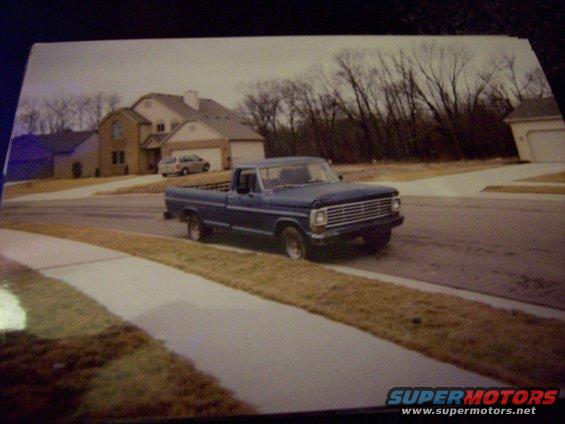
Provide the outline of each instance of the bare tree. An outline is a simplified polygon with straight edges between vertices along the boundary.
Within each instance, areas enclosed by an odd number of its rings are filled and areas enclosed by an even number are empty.
[[[44,100],[42,105],[44,110],[47,127],[49,133],[56,133],[65,130],[71,129],[74,117],[73,100],[70,96],[61,96],[57,98]]]
[[[269,155],[297,154],[298,150],[338,161],[363,161],[375,159],[450,158],[454,159],[516,154],[511,134],[502,120],[511,108],[518,92],[523,97],[540,97],[550,92],[542,72],[535,70],[519,75],[509,57],[500,57],[478,63],[471,51],[458,44],[420,43],[410,50],[382,53],[377,50],[372,53],[344,49],[334,57],[334,66],[328,73],[318,65],[308,73],[282,81],[257,82],[246,87],[243,108],[252,119],[256,128],[266,137]]]
[[[383,156],[385,148],[383,149],[385,141],[381,130],[383,122],[383,116],[377,105],[370,99],[370,72],[364,64],[364,56],[361,52],[352,50],[344,50],[333,57],[338,69],[330,85],[333,86],[333,95],[344,113],[359,126],[363,134],[364,155],[367,160],[376,159],[377,153],[375,146],[375,142],[380,144],[381,148],[379,154]]]
[[[42,117],[36,100],[34,98],[21,98],[16,115],[16,120],[14,128],[14,135],[20,135],[30,133],[40,133],[42,129]]]
[[[292,111],[287,117],[287,123],[293,140],[299,140],[302,147],[316,149],[316,154],[335,161],[340,158],[337,137],[339,121],[342,117],[337,103],[331,92],[323,85],[324,71],[320,66],[315,66],[305,73],[296,77],[292,80],[287,80],[283,90],[283,102],[285,110]]]
[[[96,129],[101,119],[108,113],[116,110],[121,101],[120,97],[116,93],[110,94],[106,94],[99,92],[87,97],[86,118],[84,125],[80,127],[83,129]]]
[[[54,133],[66,130],[75,130],[96,129],[100,120],[106,113],[116,110],[121,100],[117,94],[108,94],[98,93],[94,95],[80,95],[76,96],[62,95],[55,98],[40,99],[32,98],[23,98],[20,102],[16,115],[15,129],[14,134],[33,133],[39,134],[44,133]]]
[[[243,89],[246,90],[243,106],[252,118],[255,127],[261,135],[271,139],[271,143],[266,147],[270,150],[270,154],[280,151],[279,119],[281,111],[281,104],[282,100],[280,86],[280,82],[273,80],[267,81],[259,81],[248,85]]]
[[[113,93],[105,96],[108,112],[112,112],[116,110],[121,102],[121,99],[119,95],[115,93]]]
[[[77,125],[79,130],[83,130],[87,127],[89,118],[89,111],[91,107],[91,98],[85,95],[81,95],[74,98],[74,103],[75,113]]]
[[[298,89],[297,85],[293,80],[287,79],[282,82],[281,90],[283,113],[286,113],[288,123],[290,154],[293,155],[297,155],[298,133],[299,107],[298,102]]]

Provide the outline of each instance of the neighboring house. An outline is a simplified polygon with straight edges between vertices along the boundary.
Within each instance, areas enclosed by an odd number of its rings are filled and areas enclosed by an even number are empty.
[[[211,99],[199,99],[197,92],[189,91],[182,96],[153,93],[142,96],[129,108],[123,108],[110,113],[100,122],[98,131],[100,143],[98,159],[101,175],[121,175],[126,173],[141,174],[154,172],[161,157],[195,154],[210,162],[210,170],[228,169],[241,162],[264,159],[264,139],[249,126],[244,123],[244,118]]]
[[[43,178],[50,178],[53,174],[53,159],[52,152],[44,146],[38,136],[32,134],[28,134],[13,138],[10,143],[7,160],[6,181],[22,181]]]
[[[524,101],[513,110],[504,120],[511,128],[521,160],[535,162],[565,162],[565,123],[554,98],[529,99]]]
[[[82,177],[94,177],[98,166],[98,136],[96,131],[64,131],[59,133],[39,136],[41,143],[53,153],[53,177],[58,178],[73,178],[72,172],[73,164],[78,161],[81,165]]]
[[[91,177],[95,175],[98,164],[98,137],[95,131],[64,131],[56,134],[40,135],[29,134],[14,138],[11,142],[7,174],[7,181],[18,181],[42,178],[73,178],[72,170],[73,163],[81,162],[82,177]]]

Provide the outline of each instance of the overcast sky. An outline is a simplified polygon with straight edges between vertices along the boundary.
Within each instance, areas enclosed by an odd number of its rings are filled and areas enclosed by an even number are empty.
[[[201,97],[212,98],[228,107],[234,107],[242,98],[237,86],[250,81],[275,77],[289,77],[307,70],[314,64],[331,65],[333,55],[345,48],[354,48],[369,51],[377,49],[392,50],[411,47],[415,42],[434,39],[442,43],[456,41],[463,44],[475,53],[478,61],[485,61],[494,54],[501,52],[512,53],[516,56],[518,69],[522,71],[540,65],[527,40],[500,36],[488,37],[460,37],[336,36],[313,37],[278,37],[104,41],[37,44],[32,47],[21,95],[41,98],[69,94],[88,94],[96,92],[118,93],[127,107],[138,97],[149,92],[180,94],[187,90],[197,90]]]

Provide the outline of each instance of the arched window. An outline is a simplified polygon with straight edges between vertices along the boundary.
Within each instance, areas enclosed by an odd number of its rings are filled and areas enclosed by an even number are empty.
[[[114,121],[112,124],[112,139],[115,140],[123,139],[124,135],[124,129],[123,124],[119,121]]]

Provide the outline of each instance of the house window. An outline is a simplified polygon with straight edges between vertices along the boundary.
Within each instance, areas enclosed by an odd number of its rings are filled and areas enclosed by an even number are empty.
[[[179,123],[174,121],[172,122],[171,123],[171,131],[175,129],[179,124]]]
[[[157,121],[156,128],[157,132],[164,132],[165,130],[165,126],[164,122],[160,121],[158,123]]]
[[[125,152],[122,150],[115,150],[117,151],[112,151],[112,164],[115,165],[120,165],[125,163]]]
[[[112,134],[112,139],[114,140],[123,139],[124,137],[124,129],[123,124],[119,121],[114,121],[111,128]]]

